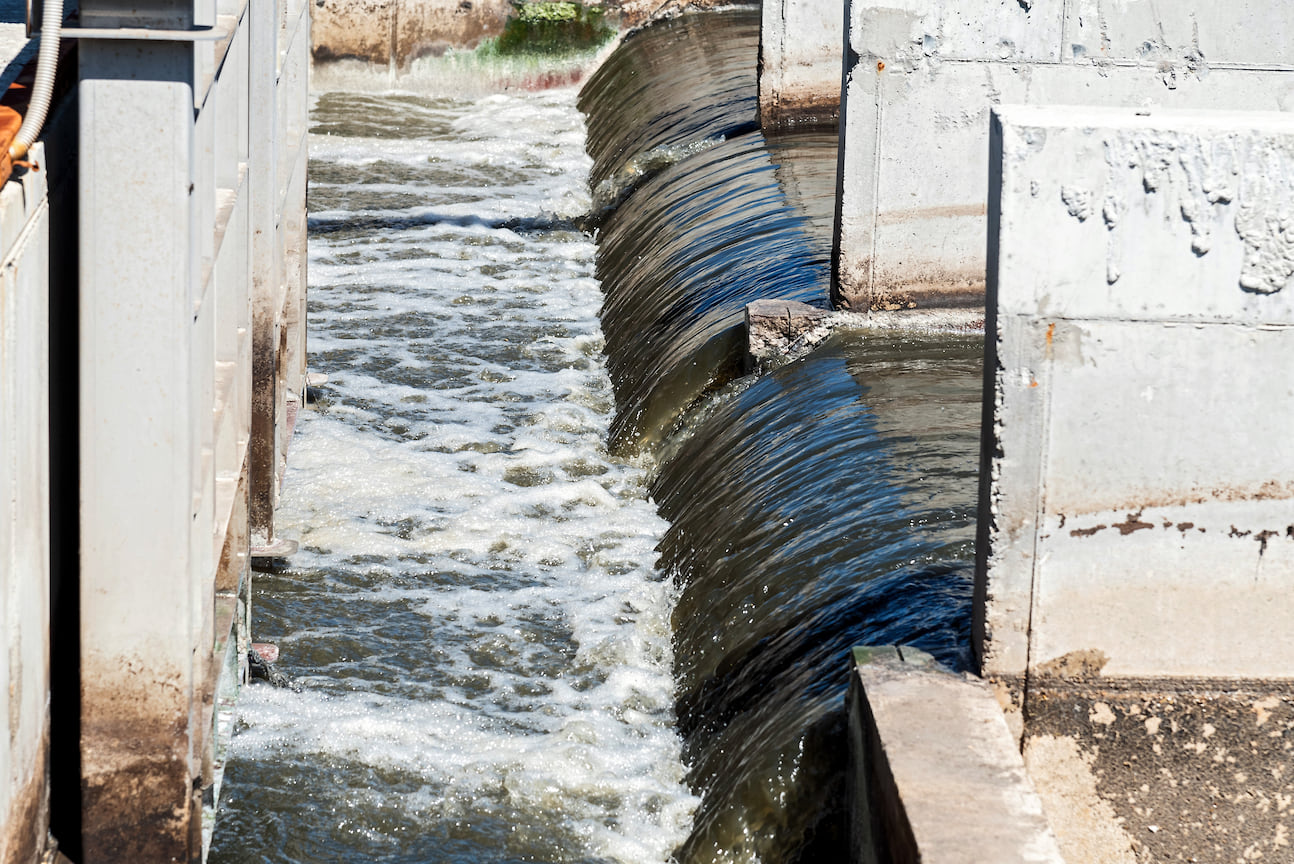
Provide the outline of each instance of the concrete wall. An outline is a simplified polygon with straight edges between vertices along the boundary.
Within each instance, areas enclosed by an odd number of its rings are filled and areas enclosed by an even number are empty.
[[[221,780],[230,701],[245,673],[251,596],[249,515],[253,488],[275,490],[280,475],[289,410],[301,392],[304,369],[304,221],[310,2],[175,3],[142,23],[166,31],[149,40],[122,41],[112,28],[141,22],[134,6],[119,0],[82,0],[81,23],[101,30],[79,39],[78,308],[79,525],[63,527],[57,542],[80,542],[76,668],[59,671],[80,681],[77,741],[54,741],[54,747],[79,747],[79,834],[57,838],[79,864],[202,859]],[[268,428],[253,429],[253,387],[259,388]],[[208,33],[192,32],[204,23],[219,25]]]
[[[46,784],[49,720],[49,468],[48,327],[49,211],[43,172],[27,171],[0,186],[0,564],[0,631],[4,638],[5,661],[0,666],[0,714],[6,721],[0,743],[0,863],[33,864],[43,849],[48,822],[48,792]],[[30,159],[44,162],[44,146],[36,145]]]
[[[845,0],[767,0],[762,6],[759,70],[759,100],[761,123],[765,130],[793,127],[834,125],[839,118],[845,27]]]
[[[983,457],[976,640],[986,674],[1288,678],[1294,646],[1288,603],[1294,584],[1294,449],[1285,445],[1294,417],[1294,118],[1287,114],[1008,107],[993,114],[990,166],[986,416]]]
[[[989,107],[998,104],[1062,104],[1268,110],[1294,110],[1294,4],[1272,0],[1220,3],[1198,0],[1164,3],[1075,0],[978,0],[950,3],[933,0],[853,0],[849,8],[848,65],[844,96],[835,303],[853,309],[900,309],[947,305],[979,305],[983,295]]]
[[[443,54],[448,48],[467,49],[476,47],[482,39],[499,35],[508,16],[513,10],[508,0],[315,0],[312,39],[312,55],[316,63],[344,59],[354,59],[385,66],[402,67],[419,57]]]

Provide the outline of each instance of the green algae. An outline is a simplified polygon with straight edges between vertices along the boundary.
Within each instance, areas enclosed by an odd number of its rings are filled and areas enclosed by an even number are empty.
[[[486,48],[487,52],[505,56],[516,55],[567,55],[593,51],[614,36],[614,30],[604,21],[604,10],[599,6],[588,6],[566,0],[541,0],[537,2],[517,2],[513,1],[517,13],[509,17],[502,34]]]

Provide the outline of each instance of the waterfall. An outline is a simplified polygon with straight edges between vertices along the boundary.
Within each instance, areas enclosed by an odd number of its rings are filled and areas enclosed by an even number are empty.
[[[448,96],[419,90],[320,93],[312,111],[310,204],[311,364],[331,376],[293,445],[278,530],[301,541],[301,553],[254,583],[256,636],[275,643],[300,692],[247,687],[239,706],[212,862],[513,862],[787,864],[845,858],[843,702],[850,645],[913,642],[956,669],[967,665],[982,341],[974,336],[841,329],[810,353],[754,376],[744,367],[743,307],[764,297],[827,305],[836,155],[832,134],[762,135],[755,120],[756,11],[733,9],[665,20],[632,34],[577,94],[573,89]]]

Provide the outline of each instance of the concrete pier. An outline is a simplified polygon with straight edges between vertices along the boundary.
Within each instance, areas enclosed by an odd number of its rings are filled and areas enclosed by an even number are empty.
[[[984,674],[995,682],[1068,860],[1246,860],[1289,853],[1284,804],[1294,793],[1288,758],[1294,739],[1289,593],[1294,583],[1294,462],[1280,442],[1294,419],[1294,253],[1284,230],[1294,189],[1294,119],[1287,114],[1008,107],[994,110],[991,136],[986,381],[974,641]]]
[[[50,586],[48,336],[49,205],[44,175],[35,171],[23,171],[0,187],[0,584],[0,630],[4,635],[5,662],[0,665],[0,715],[7,718],[6,732],[0,740],[0,862],[31,862],[43,851],[48,820],[47,766],[49,743],[48,673],[50,661],[49,622]],[[31,159],[44,162],[44,146],[36,145]]]
[[[1275,113],[1222,113],[1010,107],[993,114],[990,212],[989,311],[983,486],[977,647],[988,675],[1022,675],[1077,664],[1108,676],[1289,677],[1294,634],[1285,600],[1294,583],[1294,451],[1279,445],[1294,414],[1294,256],[1283,228],[1294,190],[1294,116]]]
[[[52,108],[42,136],[0,191],[0,555],[0,610],[7,651],[0,677],[8,734],[0,737],[0,863],[27,864],[53,859],[48,837],[76,863],[203,860],[214,821],[234,700],[245,677],[250,630],[251,489],[279,483],[291,405],[304,377],[304,194],[309,8],[305,1],[182,5],[144,15],[110,0],[86,0],[65,32]],[[254,387],[273,410],[267,427],[252,429]],[[6,85],[23,69],[29,50],[4,71]],[[261,477],[250,453],[273,453]],[[253,356],[270,381],[254,381]],[[274,336],[254,346],[254,333]]]
[[[842,152],[834,302],[841,307],[865,311],[982,304],[984,291],[987,199],[988,110],[998,104],[1060,104],[1284,111],[1294,108],[1294,66],[1287,35],[1294,32],[1294,7],[1287,3],[1219,4],[1197,0],[1165,4],[979,0],[967,2],[853,0],[850,5],[846,78],[842,116]]]
[[[219,793],[232,699],[245,675],[250,622],[250,512],[257,503],[258,526],[269,520],[286,444],[290,403],[304,376],[305,123],[310,4],[302,0],[214,8],[185,4],[146,22],[158,35],[123,46],[118,29],[138,22],[134,12],[111,0],[84,0],[79,44],[78,303],[79,525],[64,528],[55,542],[79,542],[79,566],[60,578],[76,587],[79,603],[74,668],[58,667],[51,684],[56,692],[79,680],[78,741],[55,740],[55,747],[78,746],[79,819],[58,827],[59,840],[79,863],[202,859]],[[72,804],[59,798],[56,823]],[[72,778],[56,774],[56,792]]]
[[[759,69],[759,100],[761,124],[766,131],[783,128],[832,127],[840,120],[841,71],[845,32],[845,0],[769,0],[762,5]]]
[[[940,669],[928,655],[907,646],[854,649],[849,698],[849,736],[852,771],[849,781],[851,804],[851,860],[860,864],[922,862],[926,864],[1064,864],[1018,750],[990,688],[981,682]]]

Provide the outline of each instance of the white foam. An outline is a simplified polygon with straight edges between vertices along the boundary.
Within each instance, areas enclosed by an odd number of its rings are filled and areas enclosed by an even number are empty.
[[[398,772],[399,791],[361,784],[327,794],[349,796],[359,837],[382,833],[361,811],[395,807],[420,820],[531,819],[550,826],[553,838],[585,847],[551,850],[553,860],[591,858],[662,863],[686,836],[696,801],[685,788],[672,712],[674,693],[669,622],[675,588],[655,570],[655,546],[665,526],[644,496],[644,468],[610,458],[603,445],[613,397],[601,362],[592,243],[573,231],[541,228],[587,211],[587,164],[573,91],[434,103],[455,137],[399,140],[312,135],[312,160],[331,167],[399,165],[401,180],[312,185],[311,196],[348,204],[314,213],[310,253],[312,365],[330,374],[325,406],[304,414],[293,444],[277,531],[302,542],[291,568],[305,597],[284,598],[286,609],[331,608],[327,621],[284,618],[284,632],[267,634],[281,645],[285,666],[307,686],[299,695],[257,687],[243,691],[235,760],[324,759],[345,777],[348,767]],[[498,187],[446,188],[431,182],[448,168],[499,177]],[[422,187],[418,172],[425,169],[435,206],[366,206]],[[331,642],[361,645],[367,658],[330,657]],[[530,230],[489,226],[519,216],[542,223]]]

